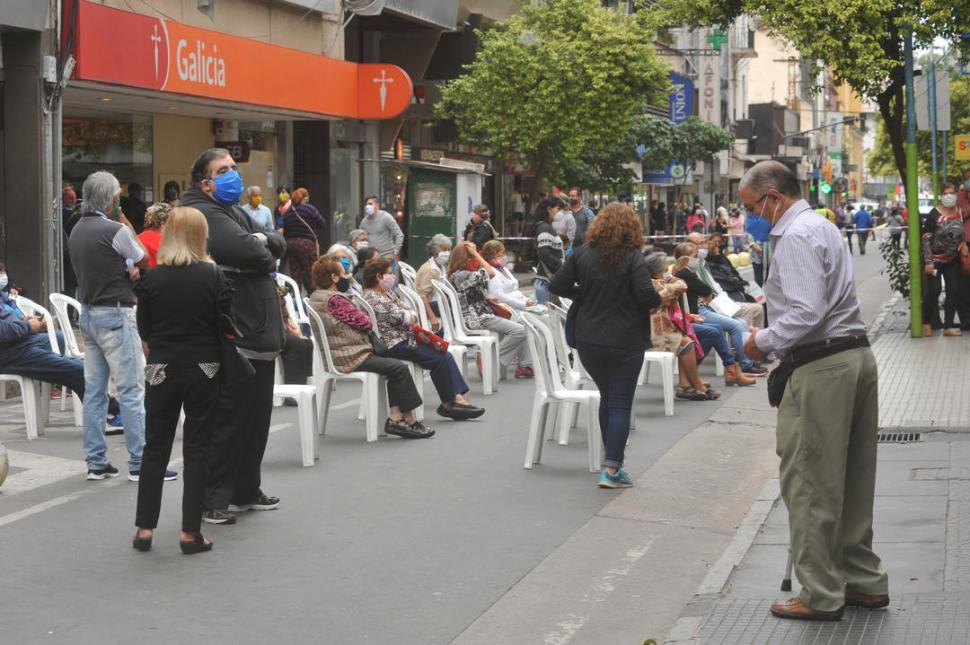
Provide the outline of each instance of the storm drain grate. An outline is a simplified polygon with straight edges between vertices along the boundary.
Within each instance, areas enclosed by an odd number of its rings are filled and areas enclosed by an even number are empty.
[[[877,436],[877,443],[906,443],[917,442],[921,440],[921,433],[917,432],[880,432]]]

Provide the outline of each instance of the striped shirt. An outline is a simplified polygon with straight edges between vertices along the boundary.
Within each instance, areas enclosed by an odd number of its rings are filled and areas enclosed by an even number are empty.
[[[763,351],[786,355],[793,349],[804,344],[827,339],[862,334],[866,331],[855,290],[851,256],[839,229],[824,218],[819,217],[804,200],[800,200],[789,208],[772,229],[770,239],[772,253],[769,276],[764,288],[773,323],[756,334],[756,345]]]

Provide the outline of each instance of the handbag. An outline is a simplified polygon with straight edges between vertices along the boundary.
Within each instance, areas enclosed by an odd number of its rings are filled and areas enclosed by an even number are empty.
[[[242,338],[243,334],[238,329],[231,315],[217,309],[217,317],[220,327],[219,339],[220,345],[220,376],[223,385],[230,388],[240,386],[255,376],[255,369],[250,361],[241,354],[236,343],[236,338]],[[220,270],[217,265],[213,264],[213,270],[217,275]]]
[[[491,308],[494,314],[499,317],[505,319],[512,319],[512,309],[508,306],[503,303],[498,303],[490,301],[487,301]]]
[[[709,302],[708,306],[716,312],[722,315],[733,318],[740,310],[739,304],[732,299],[725,293],[719,293],[716,297]]]
[[[386,345],[375,330],[372,329],[367,333],[375,356],[384,357],[388,355],[388,349]]]
[[[576,328],[578,313],[581,303],[578,295],[573,301],[567,312],[564,324],[564,332],[566,339],[567,345],[572,348],[577,348],[576,333]]]
[[[290,210],[307,228],[310,232],[313,237],[316,246],[318,257],[321,253],[321,251],[318,237],[313,229],[300,215],[296,209],[295,205],[292,205]]]
[[[415,337],[416,341],[421,343],[441,352],[446,352],[449,347],[449,343],[445,340],[432,332],[417,325],[413,325],[411,330]]]

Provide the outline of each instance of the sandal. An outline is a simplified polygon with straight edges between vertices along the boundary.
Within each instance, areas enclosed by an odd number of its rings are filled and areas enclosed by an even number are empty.
[[[684,387],[678,386],[675,396],[680,399],[695,401],[703,401],[708,400],[709,397],[707,392],[702,392],[692,387]]]
[[[717,390],[711,388],[707,388],[705,395],[706,400],[717,400],[721,397],[721,392]]]

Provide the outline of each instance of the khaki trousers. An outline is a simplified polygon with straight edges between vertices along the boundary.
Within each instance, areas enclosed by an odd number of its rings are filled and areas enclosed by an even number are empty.
[[[808,607],[820,611],[832,611],[844,606],[845,590],[869,594],[888,594],[888,579],[879,558],[872,550],[872,523],[878,429],[877,366],[870,348],[856,348],[821,359],[796,369],[788,382],[778,414],[777,433],[777,454],[781,457],[780,474],[781,492],[789,512],[791,546],[795,573],[802,586],[800,598]]]

